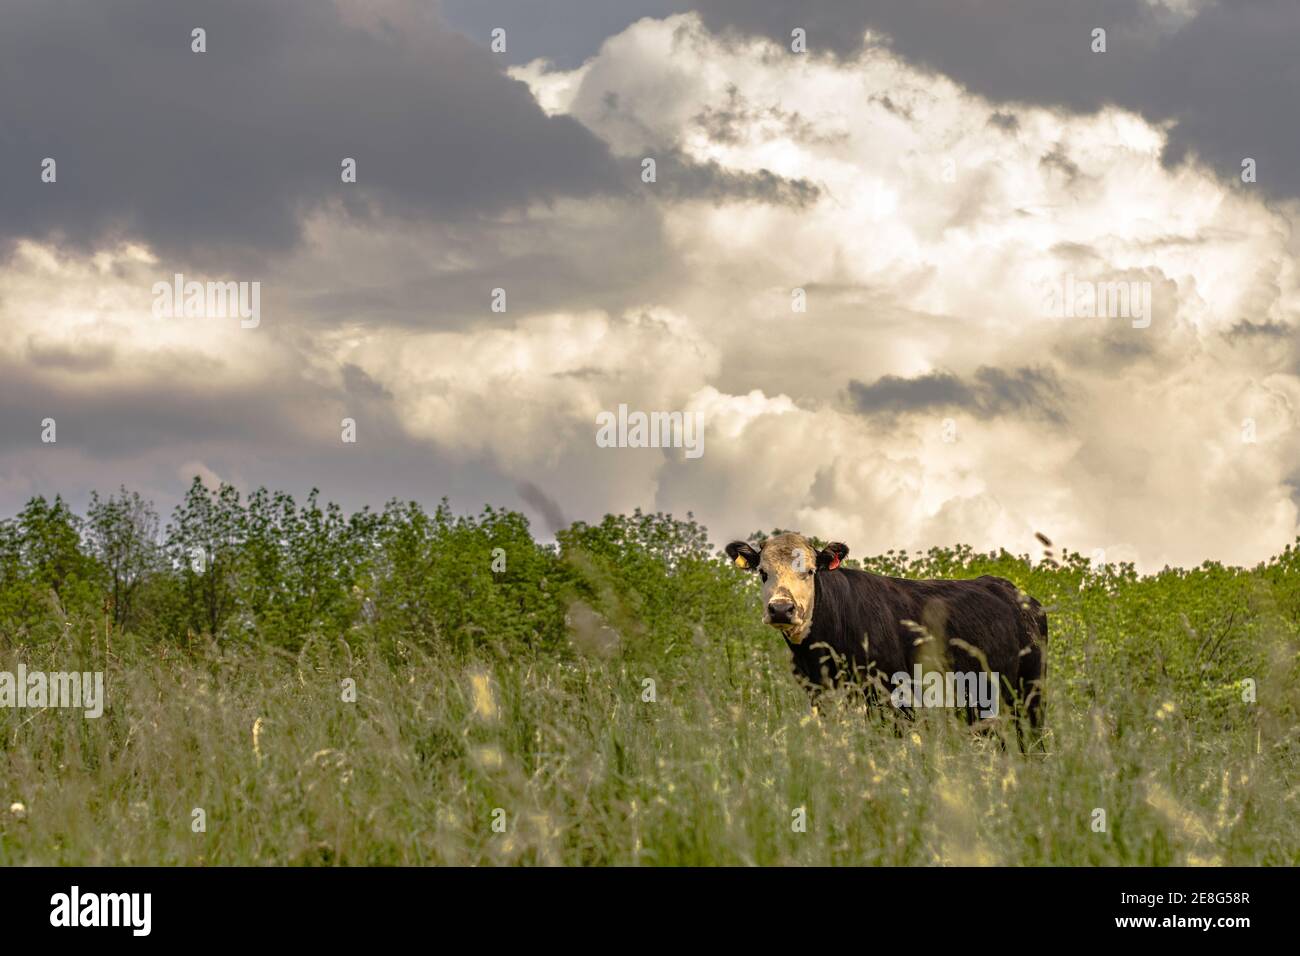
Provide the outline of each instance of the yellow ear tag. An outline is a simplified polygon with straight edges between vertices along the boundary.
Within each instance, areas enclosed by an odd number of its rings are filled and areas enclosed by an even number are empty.
[[[743,568],[748,568],[748,563],[746,559],[743,555],[738,554],[735,558],[734,562],[738,567]]]

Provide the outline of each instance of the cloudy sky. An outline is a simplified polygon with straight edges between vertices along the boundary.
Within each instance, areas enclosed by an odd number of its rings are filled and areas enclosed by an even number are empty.
[[[75,503],[125,482],[169,511],[192,476],[303,492],[313,486],[351,508],[399,496],[476,512],[485,502],[523,509],[544,538],[556,523],[634,508],[696,513],[718,543],[777,525],[846,541],[857,554],[958,542],[1037,553],[1034,537],[1141,566],[1258,561],[1297,538],[1300,500],[1300,115],[1300,7],[1291,0],[782,2],[778,0],[222,0],[217,2],[2,0],[0,37],[0,514],[12,514],[29,495],[61,493]],[[597,415],[619,408],[700,414],[705,451],[598,447]],[[260,323],[249,329],[230,316],[156,316],[154,285],[179,273],[192,282],[260,282]],[[356,183],[342,182],[342,160],[356,159]],[[343,418],[356,421],[356,443],[341,441]]]

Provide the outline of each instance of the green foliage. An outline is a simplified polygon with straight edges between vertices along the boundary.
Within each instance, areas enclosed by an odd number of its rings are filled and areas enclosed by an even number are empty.
[[[241,507],[238,491],[224,482],[218,489],[208,490],[196,476],[168,526],[166,548],[173,567],[179,571],[180,592],[184,598],[183,614],[188,630],[214,635],[220,633],[227,620],[235,612],[241,551],[248,538],[247,512]]]
[[[559,531],[555,544],[538,543],[520,513],[489,508],[474,517],[398,502],[346,516],[337,506],[260,489],[245,498],[227,484],[211,490],[196,480],[162,531],[150,505],[127,491],[93,501],[83,522],[60,500],[35,499],[0,527],[0,669],[106,670],[110,701],[99,721],[65,709],[26,713],[0,706],[0,864],[106,863],[1069,864],[1300,864],[1300,544],[1250,570],[1215,563],[1140,576],[1131,565],[1096,565],[1070,551],[1040,559],[961,547],[849,557],[848,565],[905,577],[1006,576],[1049,608],[1047,754],[1027,757],[936,713],[909,724],[864,714],[855,694],[833,695],[818,718],[790,674],[786,646],[760,620],[757,579],[725,562],[694,518],[637,512]],[[192,808],[208,811],[208,833],[190,832]],[[789,826],[796,808],[807,811],[807,833]],[[497,807],[507,811],[507,833],[490,828]],[[342,680],[356,680],[357,701],[341,699]],[[1107,831],[1092,830],[1095,809],[1107,811]]]
[[[39,642],[57,636],[70,613],[88,613],[101,597],[102,569],[82,548],[82,523],[58,496],[51,504],[42,495],[31,499],[17,517],[0,523],[0,629]]]
[[[559,600],[567,577],[554,552],[535,543],[522,514],[488,508],[478,517],[453,517],[444,500],[431,515],[414,503],[388,505],[375,529],[375,558],[358,586],[364,603],[366,626],[390,648],[444,642],[461,651],[486,643],[504,652],[511,647],[555,646],[562,639],[564,610]]]
[[[102,501],[97,492],[93,492],[85,526],[89,556],[98,563],[109,588],[108,598],[113,623],[121,628],[138,626],[139,618],[136,600],[141,587],[149,577],[159,570],[162,558],[159,546],[158,517],[152,506],[136,492],[128,493],[123,487],[119,494]]]
[[[630,516],[607,515],[598,526],[579,522],[556,535],[566,562],[577,571],[583,595],[597,604],[620,631],[636,638],[654,640],[669,652],[695,644],[703,633],[727,631],[735,622],[752,616],[751,582],[718,564],[704,529],[689,514],[684,521],[663,513],[645,514],[639,508]]]

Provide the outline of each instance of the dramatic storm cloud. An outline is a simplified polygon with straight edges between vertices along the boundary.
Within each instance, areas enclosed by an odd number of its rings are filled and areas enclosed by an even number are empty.
[[[125,235],[172,253],[216,248],[255,257],[298,240],[304,211],[338,203],[357,216],[426,216],[458,220],[494,215],[526,201],[617,190],[618,177],[603,146],[566,117],[545,117],[522,85],[505,78],[490,57],[413,4],[335,4],[313,0],[229,0],[192,6],[157,0],[131,0],[110,4],[14,0],[6,3],[0,33],[0,102],[7,173],[0,182],[0,235],[51,235],[81,245]],[[58,162],[57,190],[14,168],[37,168],[45,156]],[[343,189],[339,167],[344,156],[359,159],[356,189]],[[207,53],[191,52],[191,29],[206,29]]]
[[[1113,104],[1136,111],[1154,123],[1172,123],[1165,160],[1176,163],[1192,150],[1221,175],[1234,178],[1244,157],[1251,157],[1268,170],[1259,183],[1275,195],[1300,196],[1300,124],[1277,118],[1294,117],[1297,92],[1296,51],[1300,46],[1300,7],[1291,0],[1007,0],[978,4],[954,0],[811,0],[797,5],[775,0],[697,0],[709,28],[758,34],[788,44],[793,27],[805,28],[811,48],[850,57],[868,44],[881,43],[912,63],[943,73],[977,94],[997,99],[1091,111]],[[1106,53],[1093,53],[1093,30],[1106,30]]]
[[[398,0],[180,6],[155,0],[113,6],[20,2],[8,5],[0,41],[0,403],[0,510],[11,514],[29,494],[63,492],[77,501],[124,481],[169,507],[192,476],[321,492],[352,507],[396,497],[522,507],[540,532],[636,507],[696,513],[718,542],[777,525],[846,541],[856,554],[958,542],[1030,552],[1037,531],[1068,547],[1142,565],[1258,560],[1295,539],[1300,488],[1300,367],[1294,154],[1277,48],[1294,24],[1281,7],[1118,1],[1085,13],[1059,4],[812,4],[795,24],[778,4],[704,2],[700,13],[614,2],[567,34],[528,4],[423,4]],[[701,417],[703,456],[679,448],[598,446],[596,419],[620,408]],[[260,283],[260,318],[156,312],[155,283]],[[1234,101],[1246,82],[1210,49],[1240,61],[1255,38],[1260,80],[1250,99]],[[1241,156],[1259,159],[1259,183],[1239,179]],[[1108,52],[1089,51],[1092,27],[1107,27]],[[809,53],[790,50],[793,27],[807,28]],[[207,28],[207,53],[190,52],[193,27]],[[357,159],[357,182],[340,180],[342,158]],[[43,158],[57,158],[57,181],[41,181]],[[43,420],[57,421],[57,443],[42,442]],[[357,443],[340,441],[343,420],[355,421]],[[489,46],[495,27],[506,30],[507,52]]]

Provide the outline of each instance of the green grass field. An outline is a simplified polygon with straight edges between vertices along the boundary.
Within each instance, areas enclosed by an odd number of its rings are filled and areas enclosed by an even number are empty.
[[[1275,725],[1265,704],[1241,720],[1191,715],[1198,707],[1157,682],[1139,692],[1119,668],[1068,668],[1068,654],[1052,654],[1049,755],[1026,758],[941,717],[907,726],[901,738],[847,700],[813,718],[775,636],[745,644],[706,639],[670,660],[565,657],[547,654],[454,656],[413,648],[403,664],[354,656],[342,644],[307,646],[300,656],[255,649],[96,648],[91,665],[106,670],[110,707],[98,721],[67,710],[0,714],[6,753],[0,796],[26,810],[0,814],[0,862],[52,864],[639,864],[1295,864],[1300,844],[1293,726]],[[53,647],[27,661],[54,671],[72,649]],[[1087,691],[1069,695],[1062,683],[1087,675]],[[345,676],[357,683],[356,703],[342,701]],[[194,807],[206,812],[206,832],[192,833]],[[1106,811],[1106,832],[1093,832],[1096,807]],[[797,832],[795,809],[806,810],[805,832]],[[492,829],[497,808],[504,811],[504,833]],[[655,681],[655,702],[645,701],[647,676]]]
[[[566,565],[582,588],[487,579],[484,588],[539,587],[569,607],[568,621],[551,641],[496,638],[490,625],[461,622],[452,635],[444,615],[385,632],[381,613],[338,632],[273,643],[254,632],[142,637],[111,624],[105,615],[63,613],[58,626],[7,632],[0,642],[0,669],[104,670],[109,707],[98,720],[74,710],[0,708],[0,864],[583,865],[956,864],[1070,865],[1293,864],[1300,862],[1300,801],[1295,550],[1249,572],[1212,566],[1142,578],[1126,568],[1093,569],[1069,554],[1061,563],[954,551],[876,559],[867,565],[916,575],[1002,573],[1051,606],[1046,754],[1026,756],[935,712],[902,726],[867,714],[851,693],[814,715],[788,669],[788,653],[776,633],[761,625],[753,582],[707,550],[619,578],[635,561],[598,547],[597,536],[631,549],[627,522],[566,538],[566,557],[538,546],[554,579]],[[455,538],[460,547],[489,561],[490,548]],[[464,601],[489,600],[462,583]]]

